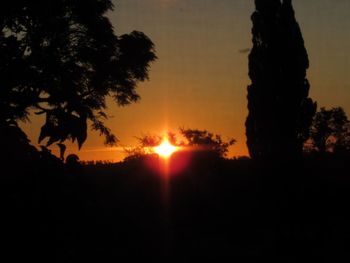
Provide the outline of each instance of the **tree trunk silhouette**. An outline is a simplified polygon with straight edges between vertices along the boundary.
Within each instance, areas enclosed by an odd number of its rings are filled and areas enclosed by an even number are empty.
[[[303,144],[308,137],[311,123],[316,110],[316,104],[309,97],[309,83],[306,77],[306,72],[309,66],[309,62],[302,35],[294,14],[291,0],[255,0],[256,11],[252,15],[253,26],[252,30],[253,38],[253,47],[249,56],[249,76],[252,82],[248,87],[248,108],[249,112],[246,123],[247,144],[251,158],[261,160],[282,159],[289,160],[301,157]]]

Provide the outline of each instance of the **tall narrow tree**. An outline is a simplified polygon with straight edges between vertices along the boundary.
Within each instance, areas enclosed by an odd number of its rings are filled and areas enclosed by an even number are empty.
[[[249,75],[252,82],[248,87],[248,107],[249,113],[246,122],[247,145],[252,158],[261,160],[281,158],[282,157],[288,160],[300,157],[302,153],[302,145],[308,137],[311,123],[316,110],[316,104],[309,97],[309,83],[306,77],[306,72],[309,66],[309,62],[302,35],[294,14],[291,0],[255,0],[256,9],[251,18],[253,23],[253,47],[249,56]]]

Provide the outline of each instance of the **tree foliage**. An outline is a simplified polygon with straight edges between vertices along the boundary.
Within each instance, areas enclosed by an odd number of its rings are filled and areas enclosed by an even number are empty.
[[[48,1],[40,0],[2,0],[0,6],[0,121],[4,123],[26,119],[31,109],[37,113],[47,116],[39,137],[39,142],[48,137],[48,145],[57,142],[63,142],[68,139],[78,142],[80,148],[87,138],[88,120],[92,129],[100,132],[105,138],[107,144],[112,144],[117,140],[104,123],[107,118],[106,111],[106,98],[111,95],[117,104],[122,106],[127,105],[139,99],[136,89],[138,82],[147,80],[150,63],[156,59],[154,46],[151,40],[141,32],[133,32],[129,34],[118,36],[114,34],[114,30],[109,20],[106,16],[107,11],[114,10],[111,0],[52,0]]]
[[[213,153],[219,157],[226,157],[230,147],[236,143],[236,139],[229,139],[228,141],[224,141],[220,136],[207,131],[208,130],[188,129],[181,128],[180,131],[181,134],[186,140],[185,146],[186,145],[190,147],[201,147],[203,150],[208,151]]]
[[[323,107],[316,113],[314,118],[310,136],[311,142],[311,146],[312,150],[317,151],[323,153],[327,152],[348,151],[350,150],[350,122],[343,108],[339,107],[334,107],[329,110]]]
[[[246,121],[247,144],[251,157],[255,159],[273,159],[282,157],[287,159],[301,157],[303,143],[309,136],[309,129],[316,110],[316,104],[308,97],[310,85],[306,77],[306,71],[309,66],[309,62],[302,35],[294,14],[291,0],[255,0],[256,10],[251,17],[253,24],[253,47],[249,56],[249,75],[252,82],[248,87],[248,106],[249,114]]]
[[[169,132],[166,136],[167,139],[172,145],[189,149],[190,151],[195,152],[209,153],[215,157],[224,158],[226,157],[230,147],[235,144],[236,140],[234,139],[230,139],[226,141],[222,139],[221,135],[214,134],[205,130],[191,129],[179,128],[179,134]],[[155,135],[145,135],[137,138],[139,142],[137,146],[129,149],[125,149],[127,156],[127,160],[141,157],[153,153],[152,148],[157,146],[161,144],[165,136]]]
[[[124,151],[127,157],[123,160],[125,161],[136,160],[144,157],[151,154],[155,154],[152,148],[157,146],[161,144],[164,137],[165,136],[147,134],[140,137],[135,137],[138,141],[137,145],[133,147],[128,147],[124,148]],[[178,145],[177,139],[175,135],[172,133],[168,133],[167,136],[168,140],[174,145]],[[173,140],[168,139],[173,137]]]

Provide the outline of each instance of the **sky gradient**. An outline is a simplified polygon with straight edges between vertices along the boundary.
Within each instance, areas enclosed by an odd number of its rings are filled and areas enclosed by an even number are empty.
[[[121,142],[118,148],[106,148],[103,144],[103,139],[96,133],[91,133],[80,152],[75,145],[69,147],[68,153],[77,153],[82,160],[101,160],[118,161],[123,159],[124,155],[123,147],[133,146],[138,142],[135,137],[147,134],[160,134],[167,130],[176,132],[179,127],[209,130],[220,135],[224,138],[236,138],[237,144],[231,148],[229,157],[247,155],[244,121],[247,115],[246,87],[250,82],[248,75],[248,53],[244,51],[251,47],[251,26],[250,16],[254,9],[254,0],[114,0],[115,10],[108,15],[114,26],[116,34],[120,35],[135,30],[142,31],[151,38],[156,47],[158,60],[152,64],[149,81],[139,85],[138,90],[141,97],[140,102],[121,108],[110,102],[108,112],[112,116],[107,123]],[[308,76],[311,86],[310,96],[321,106],[342,106],[348,114],[350,110],[350,0],[293,0],[294,7],[304,38],[310,61]],[[23,126],[33,143],[37,141],[42,120],[34,117],[32,122]],[[56,145],[51,148],[56,151]]]

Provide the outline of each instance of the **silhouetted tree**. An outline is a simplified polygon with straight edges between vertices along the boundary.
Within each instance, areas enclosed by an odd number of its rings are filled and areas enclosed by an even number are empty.
[[[181,128],[180,131],[181,134],[186,140],[185,146],[195,147],[199,147],[205,151],[214,153],[217,157],[226,157],[230,147],[236,143],[236,139],[230,139],[227,141],[222,140],[221,135],[216,135],[205,130],[189,129],[185,129]]]
[[[180,128],[179,131],[180,135],[185,139],[181,141],[175,133],[169,132],[166,136],[170,143],[176,146],[193,148],[192,149],[194,152],[199,151],[197,152],[209,153],[215,156],[215,157],[224,158],[226,157],[230,146],[234,145],[236,141],[235,139],[230,139],[227,141],[223,140],[220,135],[216,135],[212,133],[205,130],[192,129],[188,129]],[[160,145],[163,140],[163,136],[155,135],[146,135],[138,138],[139,142],[139,145],[135,147],[129,149],[125,149],[127,156],[126,160],[128,160],[142,157],[148,154],[153,154],[152,147]]]
[[[150,154],[153,154],[154,152],[152,148],[158,146],[163,142],[164,136],[156,135],[144,135],[140,137],[135,137],[138,141],[138,145],[134,147],[125,148],[124,150],[127,156],[125,159],[125,161],[138,159]],[[183,143],[178,142],[178,140],[176,134],[171,132],[168,132],[166,136],[170,143],[178,146]]]
[[[135,32],[120,36],[115,35],[111,24],[106,15],[107,11],[113,10],[112,0],[79,0],[75,1],[53,0],[48,1],[40,0],[31,1],[25,0],[2,0],[0,6],[0,122],[4,123],[26,119],[31,109],[36,111],[36,114],[46,114],[46,121],[41,130],[39,142],[48,137],[48,145],[57,142],[63,142],[68,139],[73,141],[77,140],[80,148],[87,137],[87,122],[90,121],[93,129],[104,135],[106,144],[113,144],[117,139],[105,125],[104,120],[108,118],[105,112],[107,96],[112,96],[116,103],[123,106],[136,101],[140,98],[135,90],[137,82],[147,80],[150,62],[156,59],[154,46],[150,39],[141,32]]]
[[[157,146],[161,143],[162,139],[162,137],[157,135],[143,135],[145,136],[135,138],[138,140],[138,145],[134,147],[128,147],[124,148],[124,151],[127,157],[123,160],[126,161],[137,160],[142,158],[146,156],[147,155],[154,153],[151,149],[153,147]]]
[[[328,110],[323,107],[316,114],[314,118],[310,136],[311,141],[312,149],[318,151],[322,153],[329,152],[341,151],[346,150],[350,150],[350,123],[346,114],[344,110],[340,107],[332,108]]]
[[[253,24],[253,47],[249,56],[249,74],[252,84],[248,86],[248,106],[249,114],[246,121],[247,144],[251,157],[255,159],[269,159],[284,158],[288,160],[301,157],[303,143],[309,136],[309,129],[316,110],[316,104],[308,97],[309,91],[309,83],[306,77],[306,71],[309,66],[308,56],[299,26],[295,18],[291,0],[255,0],[256,10],[251,17]]]

